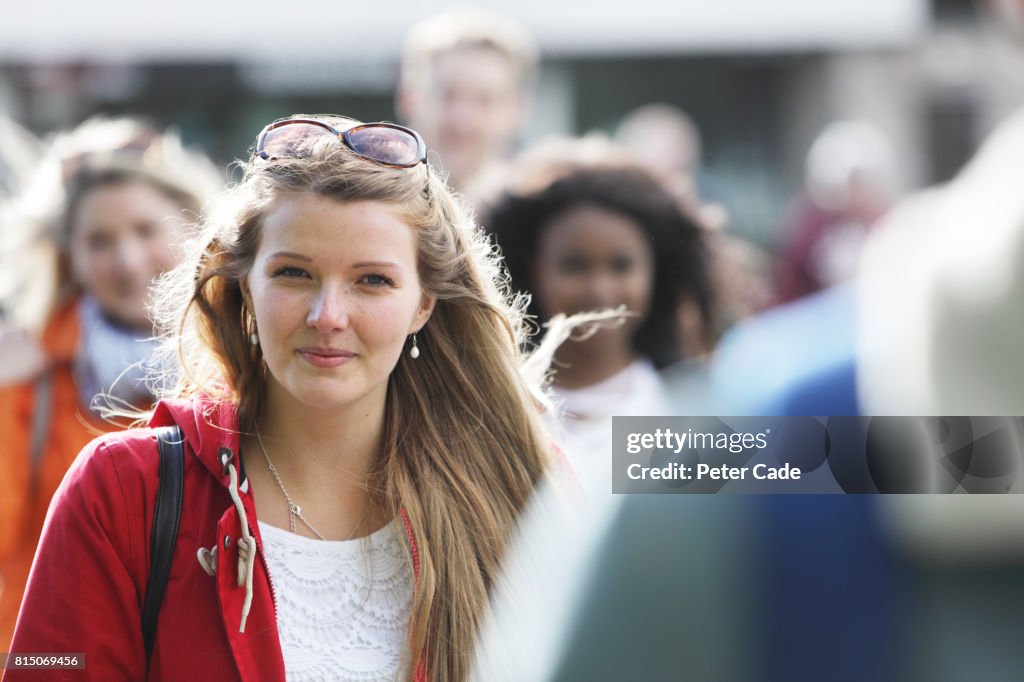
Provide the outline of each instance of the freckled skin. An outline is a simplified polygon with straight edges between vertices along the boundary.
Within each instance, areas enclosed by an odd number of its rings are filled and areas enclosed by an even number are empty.
[[[260,344],[268,369],[268,398],[275,403],[295,401],[309,407],[324,408],[365,405],[375,410],[382,406],[389,376],[405,346],[406,338],[426,322],[434,301],[420,287],[417,266],[415,233],[392,205],[369,201],[342,202],[313,195],[296,194],[277,198],[264,218],[260,245],[243,288],[257,323]]]

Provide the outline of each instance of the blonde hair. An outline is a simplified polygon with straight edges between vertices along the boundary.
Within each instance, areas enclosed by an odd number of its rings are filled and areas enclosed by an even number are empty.
[[[0,199],[5,199],[16,194],[21,190],[22,185],[30,175],[39,156],[39,143],[35,136],[4,114],[0,113]]]
[[[393,169],[359,158],[331,135],[313,138],[297,158],[250,162],[240,183],[225,198],[224,213],[206,221],[187,260],[160,283],[154,316],[166,334],[164,352],[175,355],[181,374],[166,393],[175,397],[209,393],[238,405],[240,431],[251,432],[263,406],[263,363],[259,348],[247,342],[253,321],[245,305],[240,283],[251,267],[259,244],[263,215],[274,197],[287,192],[311,193],[339,201],[372,200],[398,206],[417,236],[419,277],[424,290],[437,298],[431,318],[417,334],[424,353],[415,361],[403,353],[389,380],[381,457],[371,470],[366,486],[375,503],[392,515],[402,509],[417,540],[419,567],[409,627],[409,647],[433,680],[463,680],[468,676],[471,648],[504,550],[519,513],[545,471],[550,445],[541,425],[530,384],[518,372],[523,329],[520,302],[506,300],[504,279],[492,247],[438,176],[425,165],[409,169]],[[353,123],[346,119],[318,117],[341,129]]]
[[[427,83],[437,57],[441,54],[460,49],[481,49],[493,51],[505,58],[516,71],[517,81],[524,90],[531,85],[535,77],[539,59],[537,46],[529,32],[518,22],[504,15],[481,9],[465,7],[446,11],[429,17],[414,25],[408,32],[404,42],[401,61],[402,69],[401,79],[405,84]]]
[[[5,227],[0,233],[0,299],[11,306],[9,313],[15,326],[40,331],[56,305],[78,291],[68,273],[68,241],[76,208],[82,197],[97,185],[139,181],[149,184],[176,202],[189,220],[195,220],[203,206],[223,185],[223,177],[202,153],[185,148],[174,130],[161,131],[139,119],[94,117],[74,129],[57,135],[51,140],[36,169],[19,195],[0,208],[0,220]]]

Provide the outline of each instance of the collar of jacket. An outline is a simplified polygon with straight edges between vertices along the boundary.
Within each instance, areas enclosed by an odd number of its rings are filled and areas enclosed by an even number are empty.
[[[238,417],[235,406],[225,401],[220,401],[203,396],[193,398],[162,400],[155,406],[149,425],[155,427],[175,425],[180,427],[191,452],[226,490],[231,483],[228,473],[219,461],[220,448],[228,448],[232,454],[232,462],[238,469],[239,465],[237,455],[239,448]],[[247,480],[239,478],[239,487],[249,498]]]

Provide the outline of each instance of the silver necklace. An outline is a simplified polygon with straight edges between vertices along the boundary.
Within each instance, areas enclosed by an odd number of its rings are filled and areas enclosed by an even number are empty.
[[[276,468],[273,464],[263,442],[257,426],[255,431],[259,445],[267,463],[268,467],[284,496],[289,506],[289,513],[290,531],[296,534],[296,518],[302,521],[309,530],[321,540],[326,541],[325,537],[309,522],[303,514],[300,506],[295,503],[287,491]],[[362,515],[344,541],[350,541],[365,518],[365,506]]]

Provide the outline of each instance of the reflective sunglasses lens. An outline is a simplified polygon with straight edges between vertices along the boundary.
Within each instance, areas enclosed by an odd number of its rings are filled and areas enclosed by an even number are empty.
[[[335,136],[330,130],[313,124],[305,123],[283,124],[266,132],[258,151],[270,158],[292,158],[308,155],[313,142],[324,135]]]
[[[419,145],[415,137],[409,133],[399,129],[382,126],[370,126],[354,128],[348,132],[348,140],[352,149],[359,154],[363,156],[385,164],[399,166],[413,166],[421,160]]]

